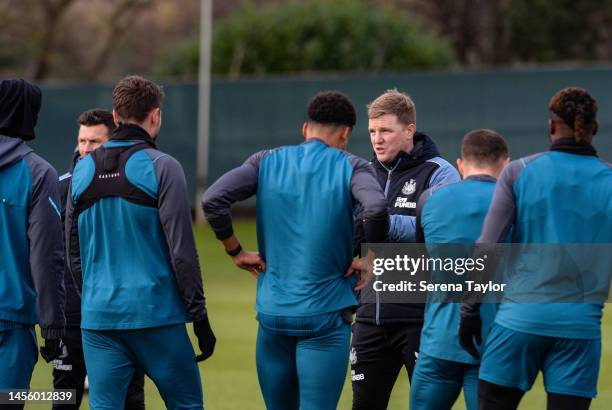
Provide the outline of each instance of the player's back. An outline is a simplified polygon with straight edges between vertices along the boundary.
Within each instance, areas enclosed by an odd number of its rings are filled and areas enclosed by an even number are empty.
[[[260,162],[257,192],[257,231],[260,252],[266,261],[266,270],[260,277],[258,284],[257,307],[259,313],[288,316],[306,316],[335,311],[355,304],[354,280],[342,278],[352,259],[352,223],[353,201],[350,187],[353,168],[350,154],[328,146],[320,140],[313,139],[300,145],[285,147],[270,151]]]
[[[577,270],[568,273],[576,274],[583,271],[579,266],[587,266],[579,260],[589,256],[575,254],[587,244],[599,244],[612,243],[612,167],[595,156],[573,154],[568,152],[553,151],[534,155],[514,162],[510,166],[509,172],[515,197],[516,215],[511,242],[528,244],[520,255],[527,262],[514,264],[512,275],[530,276],[529,287],[549,295],[566,289],[570,292],[575,291],[574,287],[560,288],[553,279],[568,272],[568,260],[575,260]],[[510,302],[501,304],[496,321],[505,327],[522,332],[554,337],[579,338],[595,338],[600,337],[601,303],[541,303],[536,306],[530,303],[512,303],[514,297],[511,286],[507,296]],[[609,282],[610,278],[600,272],[599,279]],[[571,301],[572,295],[568,294],[566,299]]]
[[[36,293],[30,272],[29,217],[34,190],[39,188],[44,173],[56,173],[53,168],[19,139],[0,136],[0,261],[0,294],[0,330],[4,321],[22,324],[33,324],[37,323],[36,304]],[[49,203],[58,211],[52,197],[42,199]],[[43,223],[46,221],[36,221],[36,223]]]
[[[463,246],[475,243],[480,233],[495,187],[495,178],[485,175],[476,175],[460,182],[451,184],[424,194],[429,196],[420,211],[420,219],[430,257],[448,257],[452,255],[459,257],[471,256],[472,246]],[[460,346],[457,332],[460,316],[460,303],[444,303],[432,301],[426,304],[423,330],[421,336],[420,352],[436,358],[466,363],[477,363],[477,361]],[[483,338],[487,335],[495,314],[496,304],[486,303],[481,306],[481,315],[483,323]],[[442,272],[442,282],[449,283],[449,273]],[[435,299],[444,295],[436,294]],[[436,273],[432,272],[434,281]]]
[[[152,148],[141,148],[118,158],[117,172],[107,172],[102,168],[112,157],[111,150],[124,148],[128,150],[136,146],[136,141],[111,141],[98,150],[79,161],[73,172],[71,198],[78,212],[78,234],[83,281],[82,292],[83,298],[81,327],[87,329],[119,329],[142,328],[180,323],[185,323],[186,315],[173,273],[168,246],[159,215],[159,200],[164,188],[161,178],[169,165],[176,165],[176,160]],[[105,181],[102,187],[94,184],[96,179]]]
[[[608,243],[612,241],[612,168],[597,157],[571,154],[564,152],[550,152],[523,160],[526,165],[516,179],[514,185],[516,199],[516,219],[512,242],[519,243]]]

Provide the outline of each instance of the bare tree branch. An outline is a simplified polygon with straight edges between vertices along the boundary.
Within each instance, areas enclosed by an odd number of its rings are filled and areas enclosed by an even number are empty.
[[[42,25],[41,35],[36,39],[34,49],[34,54],[27,72],[26,76],[36,81],[43,80],[48,75],[53,54],[53,50],[59,22],[74,0],[59,0],[55,2],[51,0],[44,0],[39,3],[43,9],[41,25]]]
[[[103,43],[93,60],[93,64],[90,66],[85,75],[88,80],[96,80],[104,68],[108,61],[109,57],[116,45],[123,37],[128,30],[133,24],[136,17],[141,9],[145,7],[153,4],[153,0],[123,0],[112,11],[104,25],[107,29],[105,35]]]

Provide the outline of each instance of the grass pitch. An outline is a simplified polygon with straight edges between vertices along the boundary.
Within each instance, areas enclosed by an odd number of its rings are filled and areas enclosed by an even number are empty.
[[[215,356],[199,365],[203,382],[205,406],[208,410],[265,409],[258,384],[255,366],[255,343],[257,327],[254,308],[256,282],[247,272],[237,269],[218,243],[209,227],[198,227],[195,232],[202,269],[210,319],[217,338]],[[598,388],[599,395],[593,402],[591,410],[609,409],[612,400],[612,308],[607,304],[603,325],[602,360]],[[402,372],[395,386],[388,409],[404,410],[408,408],[409,386],[406,373]],[[526,394],[519,408],[526,410],[545,409],[545,394],[540,377],[532,390]],[[256,250],[255,225],[253,220],[236,221],[235,230],[245,249]],[[52,389],[51,366],[39,359],[34,372],[31,389]],[[146,406],[148,410],[165,409],[164,405],[153,383],[147,379],[145,383],[146,393]],[[338,409],[351,409],[351,393],[350,380],[348,376]],[[465,406],[461,398],[452,410],[464,410]],[[25,409],[41,409],[44,405],[28,404]],[[86,395],[81,409],[89,409]],[[190,324],[189,331],[195,346],[195,340]]]

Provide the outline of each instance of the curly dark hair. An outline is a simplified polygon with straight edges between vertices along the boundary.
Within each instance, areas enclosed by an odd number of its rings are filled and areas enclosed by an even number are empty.
[[[161,107],[164,97],[164,93],[162,87],[151,81],[139,76],[133,75],[124,78],[118,82],[113,91],[112,96],[112,100],[113,108],[122,120],[132,119],[141,123],[153,109]]]
[[[112,113],[109,111],[97,108],[96,108],[85,111],[78,118],[78,124],[85,126],[105,125],[111,133],[116,128],[116,124],[114,122]]]
[[[551,99],[549,106],[550,111],[556,115],[573,130],[574,138],[579,141],[591,136],[595,128],[596,124],[597,102],[585,89],[577,87],[567,87],[557,92]]]
[[[348,96],[338,91],[322,91],[317,94],[309,101],[308,108],[308,117],[310,121],[325,125],[346,126],[352,129],[356,122],[356,113],[355,108]]]

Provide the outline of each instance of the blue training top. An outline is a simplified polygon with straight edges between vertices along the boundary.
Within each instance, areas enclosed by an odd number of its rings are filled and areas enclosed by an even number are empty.
[[[117,171],[105,174],[100,167],[107,164],[114,149],[129,148],[149,138],[145,131],[133,125],[122,125],[112,134],[110,142],[78,162],[73,173],[70,200],[67,205],[66,218],[70,268],[78,288],[82,288],[82,328],[91,330],[147,328],[201,320],[206,313],[200,269],[194,242],[185,179],[181,166],[175,159],[149,146],[131,153]],[[97,198],[87,207],[79,209],[95,179],[110,179],[112,190],[113,178],[123,182],[132,192],[131,196],[123,196],[124,192],[99,192]],[[146,206],[133,200],[135,190],[149,199],[154,206]],[[124,171],[126,180],[118,179]]]
[[[553,144],[550,151],[514,161],[504,170],[497,185],[492,204],[479,239],[479,243],[493,243],[502,241],[508,230],[512,228],[511,242],[531,244],[565,244],[612,243],[612,166],[597,158],[591,145],[585,142],[576,143],[571,139],[563,139]],[[526,333],[554,337],[584,339],[601,338],[600,327],[603,304],[583,303],[514,303],[509,301],[501,304],[495,321],[504,327]],[[539,271],[530,284],[534,288],[546,290],[547,273]],[[549,275],[561,274],[552,270]],[[527,274],[519,271],[510,274]],[[511,300],[512,295],[504,296]],[[547,267],[548,263],[539,266]]]
[[[64,311],[63,260],[63,246],[56,171],[20,139],[0,135],[0,332],[39,323],[44,338],[59,338],[63,333],[65,324]]]
[[[229,238],[233,232],[229,215],[229,205],[257,193],[257,234],[259,251],[266,262],[266,270],[258,276],[256,308],[259,313],[267,316],[304,317],[339,311],[357,304],[354,278],[342,277],[353,260],[353,239],[352,230],[354,201],[360,202],[365,209],[366,230],[372,242],[381,242],[387,234],[388,218],[384,196],[371,167],[365,160],[329,146],[319,139],[311,139],[303,144],[283,147],[255,154],[241,166],[222,176],[204,195],[203,206],[208,220],[219,239]]]
[[[495,178],[485,175],[474,175],[461,182],[426,191],[421,198],[418,209],[420,224],[430,256],[435,257],[430,253],[435,252],[433,245],[444,244],[474,244],[481,231],[482,225],[491,201],[495,187]],[[420,352],[436,358],[470,364],[479,363],[460,346],[458,337],[461,303],[428,302],[425,307],[424,323],[420,341]],[[485,303],[481,305],[482,331],[483,341],[486,337],[494,318],[497,304]]]

